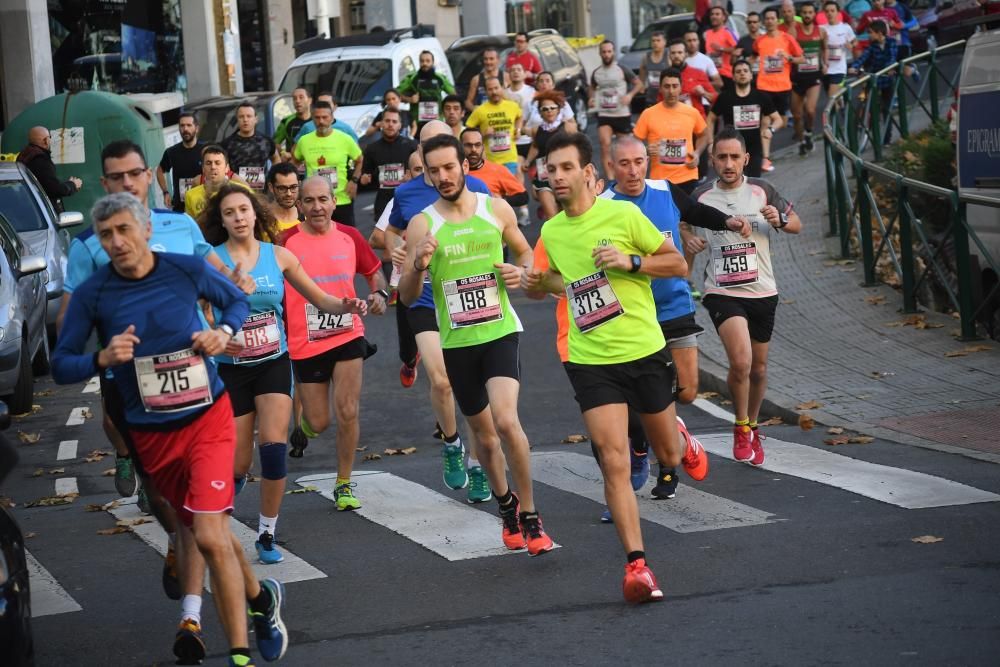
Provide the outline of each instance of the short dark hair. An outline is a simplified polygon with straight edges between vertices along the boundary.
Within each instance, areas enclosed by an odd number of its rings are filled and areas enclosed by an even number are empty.
[[[869,25],[869,32],[875,32],[883,35],[887,35],[888,31],[886,22],[880,19],[877,19],[872,21]]]
[[[298,176],[297,168],[291,162],[279,162],[272,165],[267,174],[266,179],[266,183],[272,185],[274,184],[278,175],[293,175]]]
[[[673,46],[678,45],[685,46],[685,42],[684,42],[683,38],[676,37],[671,39],[668,43],[668,49]]]
[[[600,43],[599,47],[603,47],[606,44],[610,44],[613,48],[615,44],[613,41],[609,39],[605,39]]]
[[[144,167],[148,167],[143,150],[138,144],[133,141],[126,139],[120,139],[112,142],[105,146],[101,153],[102,172],[104,168],[104,164],[107,159],[120,159],[125,157],[131,153],[136,153],[140,158]]]
[[[499,52],[497,48],[493,47],[487,47],[483,49],[482,54],[483,55],[490,52],[497,53],[495,54],[499,55]]]
[[[332,104],[336,105],[337,103],[335,95],[330,91],[323,91],[319,93],[314,97],[317,99],[322,96],[330,97]]]
[[[739,131],[732,127],[725,127],[715,135],[712,147],[712,155],[718,142],[729,140],[734,140],[738,141],[743,152],[746,152],[746,143],[744,138]]]
[[[385,114],[395,114],[402,122],[402,113],[399,108],[393,107],[387,107],[381,111],[382,115],[384,119]]]
[[[204,159],[204,155],[213,154],[219,154],[223,156],[227,164],[229,163],[229,156],[227,151],[220,144],[207,144],[201,151],[201,155]]]
[[[734,69],[740,65],[746,65],[752,71],[752,66],[750,62],[746,59],[742,57],[732,63],[732,68]]]
[[[198,120],[194,112],[188,111],[181,111],[178,117],[178,123],[182,118],[188,117],[193,120],[195,125],[199,124]]]
[[[552,72],[548,70],[542,70],[542,71],[536,74],[535,77],[536,80],[543,75],[547,75],[554,80],[554,76]]]
[[[256,116],[256,109],[254,105],[250,102],[244,99],[237,107],[237,111],[242,108],[249,108],[253,110]]]
[[[434,55],[431,51],[427,50],[422,50],[419,55],[418,58],[419,60],[419,57],[424,55],[425,54],[430,55],[433,62],[435,60]]]
[[[465,161],[466,157],[464,149],[460,141],[450,133],[436,135],[421,143],[425,161],[428,154],[436,150],[447,148],[451,148],[455,149],[459,162]]]
[[[774,7],[767,7],[762,13],[762,17],[766,17],[767,14],[772,13],[774,14],[776,19],[780,16],[778,9]]]
[[[442,101],[442,108],[445,104],[452,103],[456,103],[464,106],[464,100],[457,95],[452,94],[445,97]]]
[[[661,71],[660,78],[660,84],[667,78],[675,78],[681,80],[682,78],[681,71],[674,67],[669,67]]]
[[[482,131],[477,127],[465,127],[461,132],[459,136],[459,141],[464,143],[464,138],[467,133],[479,133],[482,137]]]
[[[838,10],[840,10],[840,6],[838,2],[835,0],[826,0],[823,4],[824,10],[827,6],[832,5]]]
[[[661,30],[657,30],[657,31],[652,32],[650,36],[651,40],[653,38],[660,37],[665,39],[666,37],[665,33]]]
[[[322,101],[314,101],[311,106],[311,110],[314,111],[318,109],[324,109],[328,110],[332,112],[332,106],[328,102]]]
[[[515,33],[515,39],[518,37],[523,36],[527,41],[529,38],[528,33],[525,31],[519,31]]]
[[[556,150],[569,147],[574,147],[578,150],[579,162],[581,168],[591,163],[593,158],[593,147],[589,138],[584,134],[580,132],[571,132],[559,131],[551,137],[546,145],[546,148],[549,155]]]
[[[806,6],[808,6],[814,9],[814,11],[817,9],[816,4],[811,0],[807,0],[802,2],[798,5],[798,12],[801,13],[801,9]]]
[[[760,14],[756,11],[752,11],[747,13],[747,18],[754,17],[754,16],[760,18]]]

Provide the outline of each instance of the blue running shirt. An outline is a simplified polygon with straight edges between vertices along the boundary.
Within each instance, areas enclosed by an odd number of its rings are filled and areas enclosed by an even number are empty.
[[[239,365],[260,363],[277,357],[287,351],[283,312],[284,290],[284,276],[275,256],[274,244],[261,242],[257,263],[247,273],[255,279],[256,289],[248,298],[251,313],[236,336],[244,343],[244,351],[236,358],[225,355],[216,356],[218,362]],[[223,263],[231,269],[236,267],[224,243],[214,248]]]

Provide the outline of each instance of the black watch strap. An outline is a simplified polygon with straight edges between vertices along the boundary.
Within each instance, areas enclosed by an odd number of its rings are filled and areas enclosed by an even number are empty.
[[[641,268],[642,260],[639,255],[632,254],[630,256],[631,264],[631,268],[629,269],[629,273],[637,273]]]

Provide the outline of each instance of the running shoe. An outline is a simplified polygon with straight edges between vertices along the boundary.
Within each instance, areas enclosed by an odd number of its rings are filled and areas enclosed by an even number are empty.
[[[230,656],[228,664],[228,667],[255,667],[252,658],[243,658],[242,660],[234,656]]]
[[[249,614],[253,624],[257,647],[264,660],[271,662],[278,660],[286,653],[288,642],[288,633],[281,617],[282,610],[284,603],[284,587],[280,582],[272,578],[267,578],[260,581],[260,585],[269,592],[271,599],[271,606],[266,614],[260,614],[250,610]]]
[[[701,300],[703,295],[697,288],[692,281],[688,280],[688,284],[689,290],[693,299],[697,301]]]
[[[752,435],[750,427],[746,425],[735,425],[734,430],[733,459],[739,462],[749,462],[753,456],[752,445]]]
[[[355,510],[361,507],[360,501],[355,497],[352,490],[356,485],[356,483],[348,482],[335,487],[334,494],[336,505],[338,511]]]
[[[626,565],[623,586],[623,593],[626,601],[633,604],[651,601],[658,601],[663,599],[663,594],[658,585],[655,577],[642,557]]]
[[[167,597],[172,600],[180,600],[182,597],[182,592],[177,571],[177,561],[175,547],[169,542],[162,572],[162,586]]]
[[[445,435],[439,423],[435,422],[435,430],[433,434],[432,433],[432,438],[439,440],[444,441]]]
[[[463,442],[459,441],[454,444],[445,443],[442,448],[442,452],[444,468],[443,477],[445,485],[449,488],[454,490],[463,489],[467,487],[469,483],[469,477],[466,470],[465,463],[465,451]]]
[[[399,373],[400,381],[401,385],[405,388],[409,388],[413,386],[417,377],[418,371],[417,365],[418,365],[420,358],[419,352],[415,358],[412,366],[405,363],[401,365]]]
[[[135,471],[133,462],[130,456],[122,456],[116,455],[115,466],[115,477],[114,482],[116,490],[122,497],[130,497],[134,495],[138,492],[139,484]]]
[[[481,466],[473,466],[467,469],[468,483],[467,499],[470,504],[474,504],[486,502],[492,499],[492,493],[487,476]]]
[[[544,530],[541,519],[537,512],[530,513],[519,513],[522,534],[526,542],[529,555],[534,556],[540,555],[552,550],[554,545],[552,540]]]
[[[761,167],[762,171],[767,172],[774,172],[775,168],[771,160],[767,158],[763,158]]]
[[[759,433],[758,429],[751,429],[752,446],[752,457],[749,461],[750,464],[754,466],[762,466],[765,458],[764,450],[762,446],[762,440],[766,438]]]
[[[613,523],[613,518],[611,513],[609,509],[605,509],[602,513],[600,520],[603,523],[609,523],[607,524]]]
[[[245,486],[248,480],[247,475],[244,475],[240,477],[234,478],[234,496],[238,496]]]
[[[809,133],[804,135],[804,144],[807,152],[811,153],[814,149],[814,142],[812,134]]]
[[[509,509],[500,508],[499,513],[503,525],[502,534],[502,539],[505,546],[510,550],[518,550],[526,548],[527,544],[521,529],[519,518],[519,502],[516,494],[512,494],[514,499]]]
[[[630,477],[631,485],[634,491],[642,489],[649,477],[650,468],[648,457],[648,452],[637,452],[630,446],[630,451],[631,473]]]
[[[683,420],[678,415],[677,420],[679,433],[685,442],[685,449],[682,459],[682,463],[686,471],[691,478],[697,481],[701,481],[707,476],[709,467],[709,460],[702,444],[694,437],[689,433]]]
[[[302,458],[304,451],[308,446],[309,442],[306,436],[299,426],[296,426],[293,430],[289,438],[289,446],[290,444],[289,456],[293,458]]]
[[[806,156],[809,152],[805,141],[799,142],[798,156],[802,157]]]
[[[274,537],[268,532],[263,532],[255,542],[255,546],[258,557],[262,564],[273,564],[281,562],[285,559],[280,551],[274,544]]]
[[[199,623],[189,619],[183,619],[174,638],[173,652],[177,659],[176,665],[200,665],[206,654],[206,648]]]
[[[675,497],[678,480],[675,468],[669,468],[661,465],[659,469],[659,473],[657,477],[657,483],[654,487],[651,492],[652,497],[659,499],[671,499]]]
[[[389,300],[387,304],[388,306],[393,307],[398,304],[398,293],[396,290],[392,290]]]
[[[144,488],[140,488],[137,495],[137,506],[140,512],[147,515],[152,515],[152,512],[147,493]]]

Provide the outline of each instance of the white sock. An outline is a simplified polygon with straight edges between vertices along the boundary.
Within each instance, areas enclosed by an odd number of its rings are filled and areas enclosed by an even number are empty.
[[[278,518],[277,516],[273,517],[267,517],[260,513],[259,518],[258,539],[266,532],[270,533],[273,538],[275,536],[276,526]]]
[[[476,458],[470,455],[467,465],[467,470],[475,467],[481,467],[480,464]]]
[[[181,621],[188,619],[192,620],[200,625],[201,618],[200,614],[202,603],[202,598],[198,595],[184,595],[182,599],[182,608]]]

